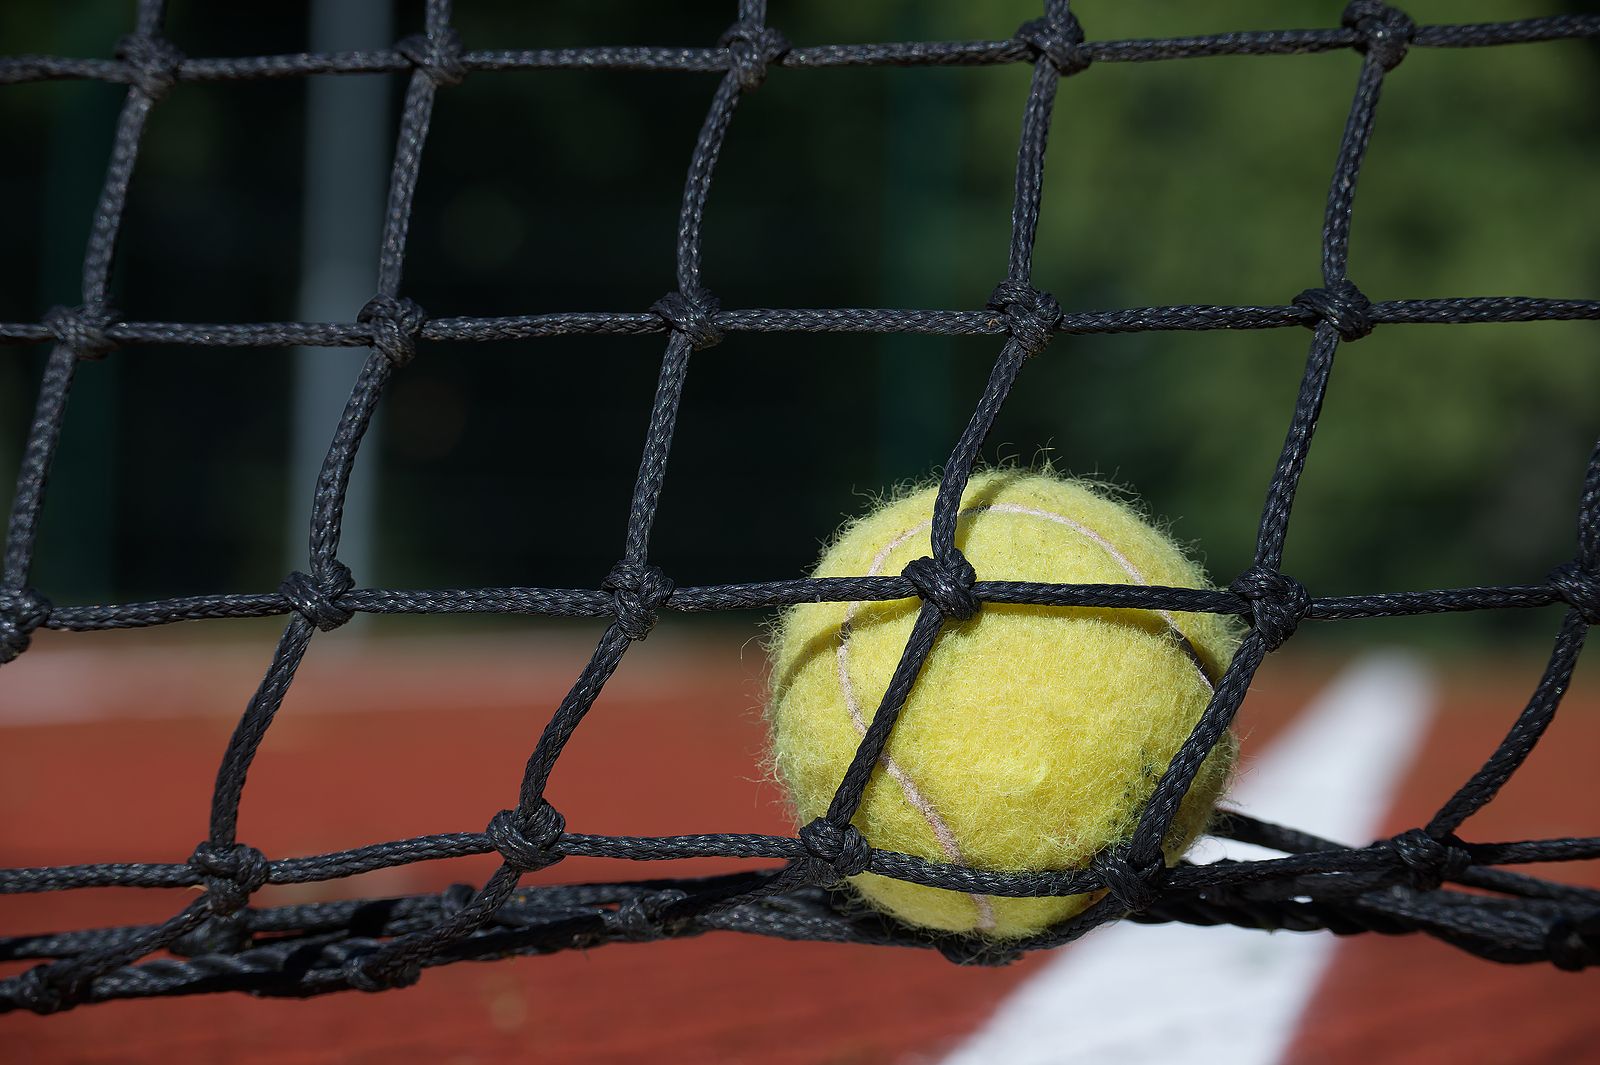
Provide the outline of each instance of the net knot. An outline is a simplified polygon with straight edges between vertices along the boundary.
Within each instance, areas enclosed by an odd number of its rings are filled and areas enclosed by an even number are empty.
[[[509,866],[521,872],[535,871],[556,864],[565,856],[550,849],[566,831],[565,819],[547,802],[542,800],[531,812],[526,814],[515,810],[501,810],[492,817],[486,829],[488,840]]]
[[[190,958],[215,954],[237,954],[252,944],[252,932],[245,911],[241,910],[230,914],[208,918],[196,928],[167,944],[166,949],[174,955]]]
[[[226,917],[246,907],[251,895],[269,880],[271,864],[259,850],[244,844],[217,844],[206,840],[198,845],[188,863],[204,878],[211,911],[214,915]]]
[[[1471,856],[1453,835],[1442,840],[1417,827],[1384,841],[1384,845],[1396,853],[1404,867],[1409,885],[1419,891],[1436,891],[1444,881],[1458,875],[1471,865]]]
[[[753,91],[762,85],[767,75],[768,64],[776,62],[790,50],[791,44],[780,31],[756,21],[742,20],[727,28],[717,43],[729,51],[730,69],[734,73],[743,92]]]
[[[1083,46],[1085,35],[1077,19],[1069,10],[1057,16],[1049,16],[1024,22],[1013,36],[1028,48],[1036,60],[1042,58],[1048,60],[1061,77],[1069,77],[1086,69],[1092,64],[1092,58]]]
[[[343,965],[343,976],[352,988],[366,992],[374,993],[414,986],[421,978],[421,966],[416,962],[400,963],[383,961],[380,955],[370,954],[352,958]]]
[[[1307,289],[1294,298],[1293,303],[1314,313],[1316,320],[1308,323],[1314,327],[1317,321],[1326,321],[1332,324],[1344,341],[1358,340],[1370,334],[1375,326],[1371,318],[1371,302],[1355,284],[1345,278],[1328,287]]]
[[[1292,635],[1309,610],[1311,602],[1309,594],[1303,585],[1293,578],[1262,566],[1256,566],[1244,572],[1230,584],[1229,590],[1250,602],[1253,628],[1264,642],[1269,652],[1277,649]]]
[[[616,622],[630,640],[641,640],[647,636],[656,623],[656,611],[667,602],[674,588],[673,582],[656,567],[624,559],[613,566],[600,586],[612,595]]]
[[[901,574],[912,583],[921,599],[935,607],[943,618],[966,621],[977,613],[981,605],[973,590],[977,575],[969,560],[956,551],[952,560],[946,564],[927,556],[911,560]]]
[[[718,344],[724,335],[713,319],[721,306],[715,298],[705,293],[697,293],[692,298],[679,292],[671,292],[655,302],[650,309],[665,321],[671,329],[686,336],[694,350],[702,350]]]
[[[1037,355],[1045,349],[1062,315],[1060,305],[1051,294],[1036,289],[1022,280],[1008,279],[997,286],[988,301],[987,307],[1004,315],[1010,336],[1020,344],[1029,356]]]
[[[1578,972],[1600,961],[1600,909],[1580,919],[1562,917],[1553,922],[1545,937],[1545,949],[1552,964],[1565,971]]]
[[[660,918],[661,912],[669,905],[686,897],[686,892],[676,891],[626,899],[605,916],[606,923],[617,931],[622,938],[636,942],[647,942],[662,938],[668,931]]]
[[[1600,626],[1600,575],[1586,569],[1577,562],[1569,562],[1555,569],[1549,576],[1549,582],[1557,591],[1563,600],[1579,613],[1588,624]]]
[[[419,34],[406,37],[396,43],[395,50],[438,87],[458,86],[464,79],[466,71],[461,58],[461,41],[455,29],[447,28],[438,34]]]
[[[31,588],[0,591],[0,665],[14,660],[30,647],[32,633],[48,621],[53,606],[48,600]]]
[[[1117,851],[1107,851],[1092,862],[1094,870],[1118,908],[1129,913],[1143,912],[1159,898],[1159,880],[1165,872],[1165,866],[1158,857],[1146,865],[1137,864],[1125,854]]]
[[[800,828],[798,838],[806,850],[817,882],[822,883],[836,882],[864,872],[868,869],[872,855],[871,848],[860,831],[853,824],[837,825],[825,818],[817,818]]]
[[[380,295],[368,301],[357,315],[357,321],[371,327],[371,346],[384,355],[392,365],[398,368],[410,362],[415,355],[416,342],[427,319],[425,312],[411,299]]]
[[[122,37],[115,50],[115,56],[126,64],[132,85],[153,102],[162,99],[177,84],[179,70],[185,58],[182,52],[169,42],[159,37],[146,34],[134,34]]]
[[[280,583],[279,594],[288,601],[290,607],[322,631],[331,631],[350,621],[355,612],[339,605],[337,601],[354,587],[354,579],[348,567],[335,560],[329,564],[330,571],[326,577],[320,580],[304,572],[294,570]]]
[[[1402,11],[1377,0],[1352,0],[1344,10],[1341,20],[1343,25],[1362,34],[1364,40],[1356,45],[1357,49],[1373,58],[1385,71],[1392,70],[1404,59],[1415,36],[1417,28],[1413,20]]]
[[[32,1012],[41,1015],[53,1014],[75,1007],[84,990],[86,981],[66,970],[62,963],[36,965],[16,977],[20,1002]]]
[[[112,314],[103,308],[71,307],[57,307],[47,310],[42,322],[50,331],[57,343],[70,349],[78,358],[86,360],[101,360],[119,345],[107,335],[106,330],[112,321]]]

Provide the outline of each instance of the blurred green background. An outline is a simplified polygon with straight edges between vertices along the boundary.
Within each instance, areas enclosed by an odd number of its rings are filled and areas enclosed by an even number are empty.
[[[1291,530],[1286,567],[1318,594],[1536,580],[1573,553],[1577,487],[1600,426],[1600,323],[1386,327],[1342,352]],[[1360,57],[1338,54],[1099,65],[1062,85],[1051,139],[1035,279],[1070,311],[1195,302],[1280,304],[1317,282],[1323,200]],[[727,307],[877,306],[978,308],[1004,273],[1018,126],[1031,70],[1016,67],[778,71],[737,112],[707,209],[705,281]],[[596,585],[617,556],[663,340],[658,336],[430,345],[397,377],[358,475],[376,488],[376,539],[363,586]],[[642,309],[672,287],[673,237],[685,166],[716,75],[566,71],[478,74],[441,93],[423,163],[404,289],[434,316]],[[998,348],[998,340],[732,335],[693,363],[657,526],[654,557],[679,583],[780,579],[804,573],[824,538],[873,491],[934,472],[961,429]],[[311,494],[291,473],[291,353],[137,346],[82,369],[46,511],[34,584],[59,603],[272,588],[305,548],[289,517]],[[1372,298],[1600,294],[1600,47],[1567,42],[1488,49],[1416,49],[1389,78],[1356,206],[1350,274]],[[988,459],[1053,463],[1131,487],[1225,581],[1245,565],[1306,352],[1307,331],[1064,337],[1028,366],[989,443]],[[301,280],[307,86],[294,81],[180,85],[154,112],[135,182],[113,287],[127,319],[223,322],[294,319]],[[79,264],[122,89],[60,81],[0,88],[7,162],[0,170],[0,321],[37,321],[51,304],[76,304]],[[732,21],[734,5],[458,0],[456,21],[467,49],[606,44],[707,45]],[[770,20],[797,44],[1008,36],[1040,6],[1028,0],[774,0]],[[1337,24],[1342,2],[1083,0],[1074,7],[1092,39]],[[305,5],[172,3],[167,35],[191,56],[269,54],[307,47]],[[106,56],[132,23],[126,0],[15,0],[0,10],[4,51]],[[45,351],[0,349],[0,471],[14,472]],[[1572,0],[1413,0],[1403,6],[1420,21],[1479,21],[1594,9]],[[1545,638],[1545,616],[1485,616],[1430,622],[1439,640]],[[420,3],[398,4],[394,36],[420,29]],[[384,136],[392,136],[403,78],[392,75]]]

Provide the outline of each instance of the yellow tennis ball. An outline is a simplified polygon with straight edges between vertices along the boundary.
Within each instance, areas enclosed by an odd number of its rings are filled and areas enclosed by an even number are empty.
[[[991,871],[1038,871],[1082,868],[1097,851],[1130,835],[1154,786],[1198,720],[1240,637],[1234,619],[1213,614],[985,604],[972,620],[946,624],[906,703],[853,822],[872,846]],[[805,603],[787,610],[772,642],[773,676],[768,710],[773,761],[801,825],[824,814],[898,663],[921,603],[912,599],[878,603]],[[973,476],[962,498],[955,542],[982,580],[1209,587],[1202,570],[1162,533],[1098,488],[1045,473],[991,470]],[[971,895],[862,873],[848,882],[866,901],[911,925],[1007,940],[1034,934],[1088,907],[1097,895],[1025,898]],[[822,557],[815,576],[898,575],[910,561],[929,554],[934,488],[896,499],[846,527]],[[1236,742],[1230,733],[1203,763],[1164,844],[1170,865],[1203,829],[1235,761]]]

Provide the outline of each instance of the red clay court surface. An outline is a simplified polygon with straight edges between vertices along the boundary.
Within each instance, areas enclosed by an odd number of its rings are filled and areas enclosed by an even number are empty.
[[[0,1057],[20,1062],[474,1063],[495,1061],[828,1063],[935,1062],[1050,958],[1035,956],[1006,969],[960,969],[931,952],[780,942],[719,933],[691,940],[432,969],[413,990],[283,1002],[230,995],[103,1004],[47,1018],[19,1014],[0,1019]],[[514,797],[523,762],[544,720],[586,652],[568,633],[555,644],[541,635],[432,646],[337,637],[317,640],[252,773],[241,816],[241,837],[271,855],[306,854],[424,833],[478,829]],[[185,859],[204,834],[211,779],[233,721],[263,670],[273,637],[245,646],[115,634],[44,638],[0,678],[0,865]],[[761,779],[760,648],[731,633],[695,645],[660,636],[634,649],[561,760],[549,795],[575,831],[637,834],[789,830],[777,788]],[[1366,937],[1341,942],[1284,1061],[1317,1063],[1600,1063],[1600,975],[1483,963],[1427,939]],[[1600,811],[1593,770],[1600,745],[1600,685],[1585,667],[1549,735],[1499,801],[1468,824],[1470,839],[1596,834]],[[1402,784],[1385,831],[1414,826],[1483,759],[1531,690],[1540,664],[1525,660],[1448,677],[1421,754]],[[12,933],[161,919],[180,908],[185,892],[122,889],[0,898],[0,931]],[[1272,660],[1263,670],[1240,718],[1248,752],[1260,752],[1341,664]],[[261,891],[260,904],[429,891],[487,875],[491,859],[409,866],[339,883]],[[627,863],[571,858],[539,876],[571,880],[650,875]],[[1533,871],[1600,885],[1593,864]],[[703,861],[679,864],[684,873],[733,868],[738,863]],[[1063,1016],[1063,1035],[1094,1018]]]

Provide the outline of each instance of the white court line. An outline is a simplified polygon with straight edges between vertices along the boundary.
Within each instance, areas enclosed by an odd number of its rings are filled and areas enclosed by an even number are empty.
[[[1332,955],[1337,941],[1330,934],[1267,933],[1228,926],[1205,928],[1181,924],[1148,926],[1124,922],[1092,933],[1068,948],[1003,1002],[987,1023],[945,1060],[945,1065],[1142,1065],[1180,1061],[1194,1065],[1273,1065],[1281,1059]],[[1397,786],[1411,764],[1432,711],[1433,682],[1419,662],[1396,653],[1365,658],[1337,678],[1243,775],[1229,795],[1227,805],[1341,842],[1364,845],[1377,835]],[[1228,841],[1207,840],[1190,856],[1196,860],[1261,857],[1269,852]]]

